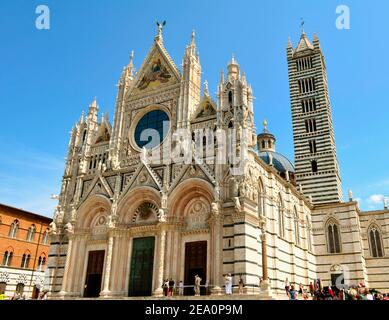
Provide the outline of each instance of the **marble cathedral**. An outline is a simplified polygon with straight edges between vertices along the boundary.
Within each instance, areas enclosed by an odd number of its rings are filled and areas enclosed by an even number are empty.
[[[133,53],[119,80],[113,125],[104,114],[99,120],[97,101],[93,101],[86,116],[82,115],[72,130],[58,205],[51,228],[51,243],[46,285],[53,297],[113,297],[162,295],[162,279],[182,280],[186,286],[193,285],[195,273],[202,278],[203,294],[221,294],[224,285],[223,274],[232,273],[235,287],[240,276],[244,279],[246,294],[273,295],[282,292],[284,280],[307,285],[319,277],[327,286],[330,282],[339,285],[363,282],[371,288],[389,291],[389,213],[386,203],[381,211],[361,212],[350,191],[348,202],[343,201],[333,128],[324,57],[317,36],[311,42],[303,31],[296,48],[288,40],[287,53],[295,154],[294,164],[276,150],[276,137],[268,131],[265,121],[263,131],[257,135],[254,124],[253,91],[234,57],[221,75],[216,100],[209,94],[206,81],[201,91],[201,66],[194,35],[185,50],[181,71],[175,64],[164,47],[161,23],[156,37],[138,72],[134,72]],[[238,161],[214,161],[222,148],[238,154]],[[233,139],[218,140],[216,132],[232,132]],[[168,155],[173,151],[177,158],[162,157],[162,161],[146,161],[152,156]],[[180,131],[189,132],[189,142],[175,133]],[[183,159],[182,154],[190,150],[190,156]]]

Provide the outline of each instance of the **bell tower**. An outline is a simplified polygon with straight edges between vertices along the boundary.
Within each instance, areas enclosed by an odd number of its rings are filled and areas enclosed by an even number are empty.
[[[338,202],[342,201],[341,181],[336,153],[336,148],[329,95],[325,61],[318,38],[315,34],[312,45],[303,29],[301,36],[296,48],[293,48],[289,38],[287,49],[287,57],[292,116],[294,143],[295,164],[297,184],[301,184],[303,193],[307,196],[311,196],[314,204]]]

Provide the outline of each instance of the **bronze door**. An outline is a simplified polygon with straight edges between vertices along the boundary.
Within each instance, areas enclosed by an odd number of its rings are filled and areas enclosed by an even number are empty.
[[[129,296],[151,296],[152,292],[153,268],[155,237],[145,237],[143,238],[137,238],[133,239],[133,244],[131,261],[130,270]]]
[[[206,281],[207,265],[207,241],[198,241],[196,242],[190,242],[185,244],[185,274],[184,285],[189,287],[185,287],[184,291],[185,295],[194,295],[194,281],[196,273],[201,279],[201,285],[205,285]],[[207,291],[205,287],[201,287],[200,294],[202,295],[206,294]]]
[[[85,297],[97,297],[100,295],[104,260],[105,250],[99,250],[97,251],[91,251],[89,252],[86,278],[84,294]]]

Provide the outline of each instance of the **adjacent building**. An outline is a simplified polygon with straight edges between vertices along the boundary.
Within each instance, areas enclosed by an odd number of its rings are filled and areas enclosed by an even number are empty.
[[[48,260],[49,238],[49,225],[53,219],[3,204],[0,204],[0,293],[5,295],[11,297],[16,293],[29,299],[36,299],[43,288],[44,284],[44,274]]]

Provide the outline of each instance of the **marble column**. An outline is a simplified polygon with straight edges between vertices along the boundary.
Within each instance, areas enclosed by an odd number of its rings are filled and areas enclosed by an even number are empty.
[[[211,292],[212,295],[218,295],[222,294],[222,289],[220,285],[221,284],[222,252],[222,232],[221,228],[222,220],[220,216],[214,216],[210,221],[212,230],[211,239],[212,252],[211,261],[213,264],[212,282],[211,285],[213,285]]]
[[[106,258],[105,265],[105,269],[103,285],[103,289],[101,293],[100,294],[101,297],[106,297],[110,295],[110,289],[109,291],[110,284],[111,272],[112,260],[112,256],[114,239],[112,235],[110,233],[108,240],[108,245]]]
[[[160,227],[159,248],[156,273],[155,272],[156,278],[157,288],[153,291],[153,296],[163,296],[162,281],[163,281],[164,271],[164,260],[165,256],[166,238],[166,232],[165,225],[162,224]]]
[[[73,241],[73,233],[67,232],[68,240],[68,246],[67,251],[65,264],[63,276],[62,281],[61,291],[59,292],[59,296],[61,297],[65,297],[67,294],[66,287],[67,289],[68,281],[68,277],[70,270],[69,271],[70,266],[70,262],[72,253]]]

